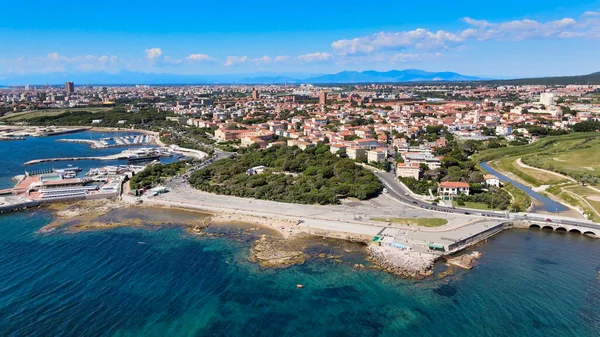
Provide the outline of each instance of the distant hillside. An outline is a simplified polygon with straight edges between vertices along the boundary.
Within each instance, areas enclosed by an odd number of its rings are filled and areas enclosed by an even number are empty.
[[[435,82],[454,83],[464,83],[508,85],[520,85],[524,84],[543,85],[592,84],[600,84],[600,72],[579,76],[551,77],[493,80],[459,74],[454,72],[431,72],[415,69],[381,71],[372,70],[364,71],[344,71],[333,74],[277,73],[231,74],[220,74],[210,75],[130,72],[110,73],[103,72],[91,73],[79,73],[17,74],[7,75],[0,82],[0,86],[23,85],[28,83],[33,86],[49,84],[54,85],[63,85],[65,81],[72,81],[79,85],[115,85],[138,84],[162,85],[239,84],[302,84],[347,84],[360,83],[364,84],[377,83],[401,83],[411,85],[430,84]]]
[[[338,73],[308,78],[301,81],[305,83],[383,83],[406,82],[420,82],[443,81],[467,81],[482,80],[482,78],[467,76],[452,72],[431,72],[415,69],[407,69],[405,70],[393,70],[385,72],[372,71],[374,70],[360,72],[356,71],[345,71]]]
[[[63,84],[67,80],[72,81],[79,85],[89,84],[94,85],[152,84],[178,85],[185,84],[280,84],[287,83],[328,84],[351,83],[386,83],[409,82],[456,81],[466,81],[483,80],[482,78],[467,76],[451,72],[430,72],[414,69],[394,70],[384,72],[372,71],[344,71],[339,73],[322,75],[294,73],[270,74],[218,74],[212,75],[190,74],[150,73],[135,72],[105,73],[104,72],[67,74],[63,73],[35,74],[14,74],[0,82],[4,85],[23,85],[28,83],[32,85],[53,84]]]
[[[572,76],[550,77],[531,78],[527,78],[507,80],[500,80],[484,81],[484,83],[489,84],[512,85],[559,85],[580,84],[584,85],[589,84],[600,84],[600,72],[596,72],[591,74],[586,75]]]

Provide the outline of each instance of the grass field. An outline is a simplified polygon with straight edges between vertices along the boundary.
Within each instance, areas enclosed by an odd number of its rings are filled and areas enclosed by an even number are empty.
[[[516,162],[520,157],[506,157],[498,160],[492,161],[491,166],[502,172],[508,172],[512,173],[524,181],[535,186],[558,184],[567,181],[567,180],[551,173],[533,169],[520,166]]]
[[[587,207],[591,206],[595,214],[593,214],[595,219],[600,219],[600,193],[591,189],[586,186],[577,185],[573,184],[568,186],[563,187],[563,190],[571,192],[575,194],[579,197],[587,202],[587,205],[585,205],[580,201],[583,207]]]
[[[590,142],[593,147],[578,149],[574,149],[568,152],[558,154],[552,157],[547,157],[543,159],[543,162],[562,170],[584,173],[591,173],[600,174],[600,138],[593,142]]]
[[[410,226],[433,227],[437,227],[442,226],[448,223],[448,220],[439,218],[372,218],[371,220],[382,222],[390,222],[390,223],[406,225]]]
[[[545,138],[528,145],[488,150],[475,155],[475,159],[479,161],[491,161],[502,171],[513,173],[532,185],[555,184],[562,180],[558,177],[535,170],[520,167],[513,162],[520,157],[522,162],[530,166],[556,172],[577,179],[586,174],[600,178],[600,133],[573,133],[564,136],[550,137]]]
[[[22,121],[33,118],[43,116],[55,116],[67,112],[81,111],[98,112],[110,110],[112,108],[74,108],[70,109],[59,109],[37,110],[20,112],[7,115],[0,117],[0,121],[11,122],[17,122]]]

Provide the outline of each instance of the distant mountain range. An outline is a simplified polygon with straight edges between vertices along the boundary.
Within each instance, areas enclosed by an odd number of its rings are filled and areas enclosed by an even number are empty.
[[[393,70],[385,72],[372,71],[374,70],[360,72],[354,71],[344,71],[339,73],[308,78],[303,81],[310,83],[382,83],[405,82],[447,81],[465,81],[482,80],[482,78],[471,76],[467,76],[452,72],[430,72],[414,69],[407,69],[405,70]]]
[[[470,82],[488,84],[600,84],[600,72],[587,75],[575,76],[516,79],[500,79],[494,80],[464,75],[452,72],[431,72],[413,69],[380,72],[372,70],[359,72],[355,71],[344,71],[333,74],[303,74],[299,73],[273,74],[264,73],[260,74],[191,75],[168,74],[162,73],[122,72],[116,74],[108,73],[89,73],[69,74],[57,73],[28,75],[0,76],[0,86],[19,85],[29,84],[33,86],[62,84],[67,81],[72,81],[79,85],[131,85],[136,84],[161,85],[210,84],[299,84],[303,83],[310,84],[394,83],[458,82]]]
[[[567,76],[546,77],[534,78],[509,79],[507,80],[492,80],[484,81],[484,83],[489,84],[512,85],[563,85],[575,84],[586,85],[600,84],[600,72],[595,72],[587,75]]]
[[[0,79],[0,83],[7,85],[23,85],[28,83],[32,85],[55,84],[61,84],[67,81],[72,81],[79,85],[86,84],[103,84],[108,85],[131,84],[230,84],[279,84],[286,83],[297,84],[301,83],[320,84],[365,83],[386,83],[424,81],[465,81],[482,80],[481,78],[450,72],[430,72],[414,69],[394,70],[384,72],[372,71],[345,71],[334,74],[317,75],[313,74],[253,74],[199,75],[188,75],[130,72],[122,72],[117,74],[105,73],[87,73],[71,74],[53,73],[45,75],[26,75],[6,76]]]

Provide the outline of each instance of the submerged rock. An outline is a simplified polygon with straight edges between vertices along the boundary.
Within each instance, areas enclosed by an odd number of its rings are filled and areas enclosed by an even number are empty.
[[[277,238],[265,235],[254,242],[250,251],[249,262],[258,262],[262,267],[269,268],[280,268],[287,267],[298,264],[303,264],[309,257],[309,255],[305,254],[301,249],[287,240],[281,238]]]
[[[481,253],[477,251],[474,251],[474,252],[453,257],[448,259],[447,262],[450,265],[456,266],[465,269],[469,270],[472,269],[477,259],[481,257]]]

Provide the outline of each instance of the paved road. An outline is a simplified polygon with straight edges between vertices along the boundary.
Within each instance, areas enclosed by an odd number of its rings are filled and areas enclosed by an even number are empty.
[[[515,213],[491,211],[449,207],[437,205],[412,197],[409,191],[402,185],[398,183],[393,173],[385,172],[376,170],[372,170],[375,175],[379,178],[386,188],[389,196],[415,209],[427,210],[445,213],[450,213],[476,217],[488,217],[492,219],[507,219],[544,222],[590,228],[600,230],[600,225],[587,221],[579,219],[554,216],[550,216],[539,214]],[[215,147],[215,153],[211,158],[191,168],[181,175],[171,179],[167,186],[173,188],[181,187],[187,185],[187,179],[190,173],[196,170],[201,169],[219,160],[233,156],[236,153],[225,152]]]
[[[377,176],[387,189],[389,195],[397,200],[406,204],[425,209],[447,213],[457,213],[474,216],[481,216],[500,219],[509,219],[545,222],[590,228],[600,230],[600,224],[596,224],[589,221],[573,218],[550,216],[540,214],[516,213],[509,213],[490,211],[459,208],[453,208],[436,205],[412,197],[408,191],[400,184],[397,181],[392,173],[378,171],[374,171],[375,175]]]

